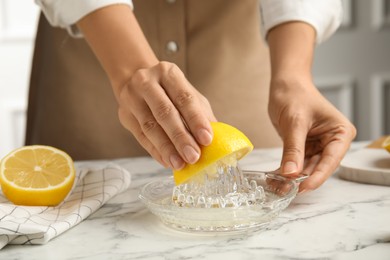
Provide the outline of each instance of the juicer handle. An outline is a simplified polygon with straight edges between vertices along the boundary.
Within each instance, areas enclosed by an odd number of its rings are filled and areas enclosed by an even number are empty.
[[[293,181],[297,183],[300,183],[307,179],[309,176],[310,175],[301,174],[288,176],[282,175],[280,175],[280,171],[278,168],[277,170],[271,171],[260,171],[261,172],[265,173],[266,176],[272,179],[286,181],[284,180],[289,180]],[[250,173],[258,173],[259,171],[249,170],[243,170],[243,172]]]

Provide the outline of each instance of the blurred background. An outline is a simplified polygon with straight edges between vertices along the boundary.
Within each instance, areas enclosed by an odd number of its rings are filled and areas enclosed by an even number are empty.
[[[390,133],[390,101],[390,77],[390,0],[343,0],[344,10],[344,19],[341,27],[333,37],[319,46],[316,51],[313,72],[316,85],[329,100],[356,125],[358,132],[357,140],[371,140]],[[34,40],[39,9],[32,0],[0,0],[0,158],[13,149],[23,145],[24,139],[28,86]]]
[[[39,10],[38,6],[35,5],[33,0],[0,0],[0,158],[15,148],[24,145],[24,137],[28,89],[33,47]]]

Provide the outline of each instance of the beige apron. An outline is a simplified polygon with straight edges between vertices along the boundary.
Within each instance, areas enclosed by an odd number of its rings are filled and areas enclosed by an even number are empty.
[[[234,125],[243,131],[257,147],[269,147],[279,145],[280,141],[268,118],[267,105],[270,74],[268,51],[260,35],[259,5],[257,0],[238,1],[234,0],[134,0],[135,13],[146,36],[159,59],[176,63],[184,72],[190,81],[210,102],[218,120]],[[51,27],[45,18],[41,15],[36,41],[33,63],[29,100],[26,144],[42,144],[55,146],[66,151],[76,160],[141,156],[147,154],[127,130],[120,125],[117,114],[117,105],[107,77],[93,54],[84,40],[71,38],[65,30]]]

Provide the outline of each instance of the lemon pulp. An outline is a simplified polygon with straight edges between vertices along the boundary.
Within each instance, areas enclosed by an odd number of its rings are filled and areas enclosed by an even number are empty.
[[[62,202],[70,191],[73,185],[75,177],[74,165],[70,156],[64,152],[54,147],[37,145],[25,146],[15,150],[3,158],[0,165],[0,181],[3,194],[12,202],[17,205],[36,206],[54,206]]]

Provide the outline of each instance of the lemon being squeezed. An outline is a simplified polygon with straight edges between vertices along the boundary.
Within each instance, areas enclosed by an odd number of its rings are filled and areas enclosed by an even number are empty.
[[[211,122],[214,135],[212,143],[209,146],[201,147],[201,157],[195,164],[189,165],[182,169],[174,172],[174,178],[176,186],[173,191],[172,200],[175,205],[182,207],[213,208],[238,207],[244,205],[252,205],[258,203],[262,203],[264,199],[264,191],[262,187],[257,185],[255,181],[250,183],[244,178],[239,166],[238,161],[253,150],[253,146],[249,139],[238,129],[230,125],[219,122]]]

